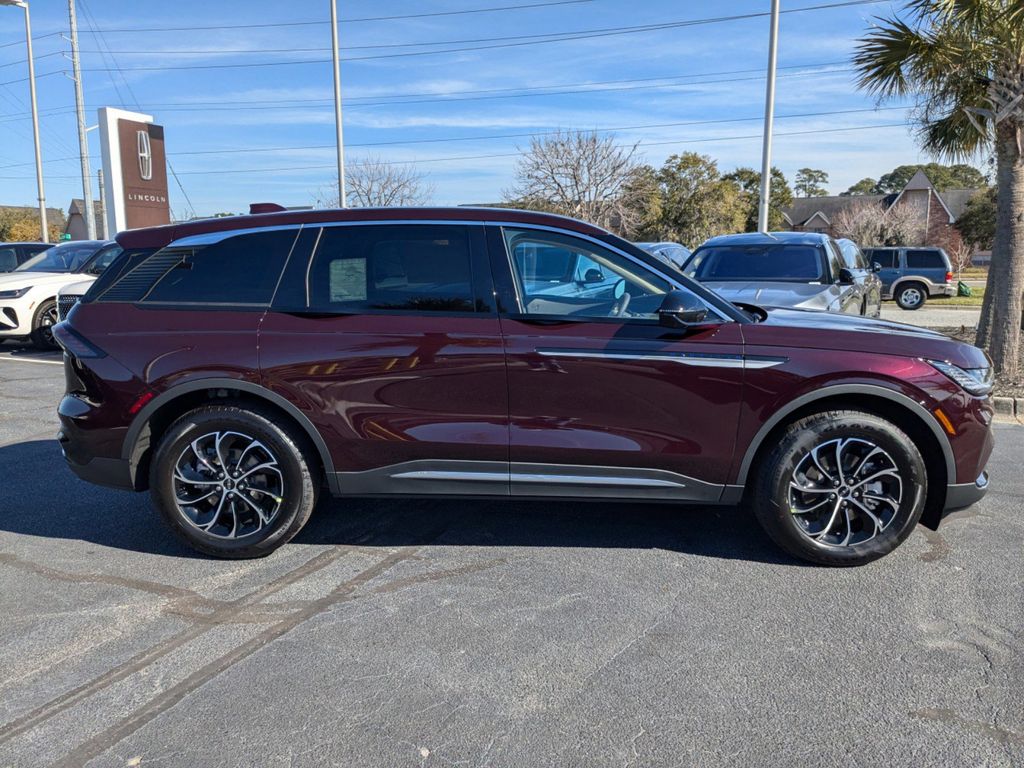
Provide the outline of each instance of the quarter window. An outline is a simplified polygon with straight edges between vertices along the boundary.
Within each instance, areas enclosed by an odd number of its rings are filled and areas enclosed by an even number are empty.
[[[288,229],[238,235],[210,245],[187,248],[174,248],[160,251],[137,270],[140,274],[149,266],[160,275],[141,300],[145,303],[269,305],[298,230]]]
[[[907,267],[910,269],[946,269],[946,264],[942,256],[939,252],[931,250],[908,250],[906,255],[907,261]]]
[[[442,225],[406,225],[374,226],[325,227],[307,274],[305,305],[315,311],[354,313],[369,311],[474,312],[473,276],[467,227]]]
[[[11,248],[0,249],[0,272],[8,272],[13,270],[17,267],[18,263],[15,249]]]
[[[504,229],[504,236],[514,269],[523,313],[535,315],[569,316],[583,318],[633,318],[654,319],[665,295],[673,287],[670,283],[623,255],[597,245],[564,235],[528,230]]]

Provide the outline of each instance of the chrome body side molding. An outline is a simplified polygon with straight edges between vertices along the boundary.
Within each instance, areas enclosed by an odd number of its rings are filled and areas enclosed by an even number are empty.
[[[764,356],[674,352],[656,353],[645,351],[632,352],[619,350],[611,351],[600,351],[571,349],[537,348],[537,353],[543,356],[550,357],[614,360],[627,360],[667,362],[695,367],[762,369],[784,364],[789,358]]]

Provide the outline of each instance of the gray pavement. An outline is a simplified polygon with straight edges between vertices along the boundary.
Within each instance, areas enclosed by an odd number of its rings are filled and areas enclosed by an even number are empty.
[[[964,307],[942,306],[932,302],[926,304],[921,309],[910,311],[902,309],[892,302],[884,302],[882,306],[881,319],[929,328],[958,328],[962,326],[969,328],[976,328],[980,317],[980,307]]]
[[[62,370],[38,355],[18,358],[6,344],[0,353],[0,766],[369,766],[1024,765],[1024,606],[1023,427],[998,426],[992,490],[983,502],[945,522],[938,534],[919,528],[895,554],[862,569],[834,570],[807,567],[780,554],[742,511],[657,505],[418,501],[325,503],[296,541],[263,561],[223,562],[194,556],[161,527],[146,498],[79,483],[64,466],[53,437]]]

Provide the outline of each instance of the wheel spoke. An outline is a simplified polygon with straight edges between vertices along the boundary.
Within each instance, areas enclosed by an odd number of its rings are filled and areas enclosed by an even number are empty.
[[[898,471],[894,468],[882,470],[860,481],[855,485],[851,486],[851,490],[855,490],[861,487],[867,483],[882,477],[889,476],[900,479]]]
[[[842,466],[843,462],[842,453],[844,447],[848,441],[839,440],[836,445],[835,454],[836,466],[836,470],[838,474],[840,483],[844,485],[846,482]]]
[[[261,507],[256,504],[243,493],[237,496],[256,512],[261,522],[261,527],[270,522],[270,518],[265,514]]]
[[[790,481],[790,487],[802,493],[813,494],[826,494],[833,493],[835,489],[830,487],[826,488],[806,487],[801,485],[795,481]]]
[[[835,478],[828,472],[824,469],[818,456],[818,452],[824,446],[818,446],[812,450],[810,455],[814,465],[821,475],[828,479],[830,482],[834,482]]]
[[[863,511],[872,521],[874,525],[874,531],[868,539],[873,538],[884,530],[885,526],[880,519],[875,515],[873,511],[857,500],[853,500],[853,503]]]

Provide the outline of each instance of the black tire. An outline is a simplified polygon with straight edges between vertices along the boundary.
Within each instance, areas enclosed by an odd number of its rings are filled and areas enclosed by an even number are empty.
[[[161,437],[151,464],[149,481],[151,497],[162,518],[180,539],[202,553],[221,558],[240,559],[266,556],[293,538],[307,522],[317,502],[321,483],[321,471],[306,435],[271,410],[247,404],[206,406],[186,413],[171,425]],[[212,500],[178,506],[178,489],[197,488],[193,485],[182,485],[174,473],[180,462],[197,455],[192,443],[209,442],[210,434],[230,434],[247,436],[257,448],[247,454],[242,450],[236,468],[242,480],[230,481],[232,450],[225,445],[227,472],[215,473],[222,462],[207,454],[210,464],[200,458],[195,465],[204,474],[189,471],[199,486],[211,486],[216,494]],[[255,485],[244,491],[247,470],[254,460],[270,467],[267,456],[275,462],[269,476],[276,480],[280,475],[280,487],[271,488],[265,481],[260,491]],[[227,536],[200,530],[201,514],[209,514],[212,518],[229,520],[234,510],[234,524]],[[265,522],[251,511],[254,507],[241,496],[251,497],[258,504],[268,504],[274,510]],[[226,523],[210,529],[217,532],[227,527]],[[225,477],[220,486],[214,485],[217,477]],[[242,535],[246,528],[255,526],[255,531]],[[190,519],[190,513],[196,513],[197,520]],[[212,508],[219,499],[223,504]],[[230,483],[231,491],[222,486]]]
[[[752,505],[758,521],[776,544],[798,558],[827,566],[860,566],[888,554],[906,539],[920,519],[927,495],[927,473],[921,454],[908,436],[892,423],[878,416],[858,411],[844,410],[813,414],[789,425],[760,464],[753,489]],[[900,497],[889,504],[878,504],[873,496],[865,496],[874,486],[857,484],[860,480],[872,477],[882,470],[899,474]],[[855,461],[873,446],[883,451],[859,466],[847,464],[845,472],[835,472],[835,461],[826,451],[843,452],[843,441],[850,439],[845,448]],[[829,483],[819,479],[815,466],[819,459],[825,470],[844,478],[843,487],[830,494]],[[835,540],[845,536],[848,543],[813,539],[814,529],[826,516],[829,520],[820,525],[822,531],[836,530]],[[799,507],[791,493],[806,501],[809,510],[823,498],[824,509],[811,515],[792,512]],[[871,504],[885,526],[879,531],[874,523],[875,518],[863,513],[858,503]],[[897,483],[892,474],[882,474],[883,479],[875,482],[895,488]],[[801,490],[791,491],[791,481],[801,486],[815,486],[815,490],[805,494]],[[817,447],[819,452],[810,464],[812,450]],[[841,506],[852,495],[859,495],[859,503],[852,499]],[[831,529],[828,522],[834,519],[836,525]]]
[[[33,318],[32,329],[30,335],[30,340],[35,347],[44,350],[53,350],[59,347],[52,335],[51,326],[56,323],[57,306],[55,300],[47,300],[40,304]]]
[[[910,311],[920,309],[926,303],[928,296],[927,288],[923,284],[916,282],[902,284],[897,291],[895,296],[896,302],[901,309]]]

